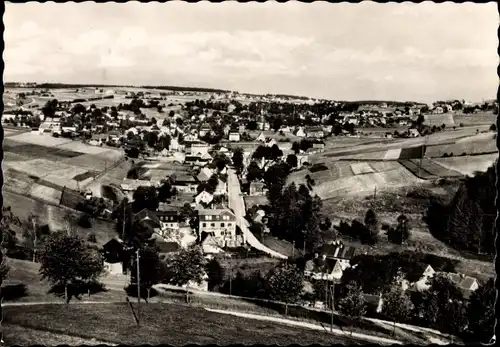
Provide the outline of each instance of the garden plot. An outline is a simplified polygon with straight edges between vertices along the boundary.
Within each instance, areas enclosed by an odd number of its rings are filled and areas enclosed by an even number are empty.
[[[426,152],[426,157],[434,158],[441,157],[446,154],[451,154],[454,156],[459,156],[464,153],[469,154],[490,154],[499,152],[496,146],[495,140],[491,139],[484,139],[482,140],[468,141],[464,142],[449,144],[446,145],[428,146]]]
[[[432,160],[427,158],[421,159],[423,160],[417,159],[411,159],[410,161],[416,165],[421,165],[423,169],[433,175],[440,177],[461,177],[462,175],[461,173],[444,167],[438,164]]]
[[[12,167],[17,170],[40,177],[44,177],[45,176],[63,170],[67,171],[76,169],[73,166],[67,165],[61,162],[57,162],[45,159],[33,159],[28,161],[12,163]]]
[[[397,148],[399,149],[391,149],[387,151],[383,159],[388,160],[395,160],[399,159],[401,152],[401,148]]]
[[[425,120],[425,124],[432,126],[434,125],[439,126],[440,126],[445,123],[445,126],[451,126],[455,125],[455,121],[453,115],[454,114],[448,113],[444,114],[438,114],[424,115]]]
[[[358,175],[362,174],[373,173],[374,171],[370,166],[368,163],[362,162],[360,163],[355,163],[351,164],[351,168],[354,175]]]
[[[427,171],[424,167],[420,165],[420,161],[417,161],[417,163],[415,163],[410,160],[400,160],[399,163],[417,177],[424,180],[435,179],[439,177]]]
[[[322,183],[314,187],[314,191],[323,199],[328,199],[345,195],[353,195],[373,192],[374,190],[381,191],[387,189],[400,187],[420,183],[421,181],[404,168],[400,166],[400,168],[393,170],[349,177],[339,179],[334,182]]]
[[[399,159],[404,159],[421,158],[424,156],[425,152],[425,146],[421,145],[422,146],[416,146],[412,147],[402,148],[401,151]]]
[[[383,151],[372,151],[374,152],[358,151],[362,153],[352,154],[344,154],[339,156],[338,159],[345,160],[367,160],[365,161],[374,160],[384,160],[387,153],[386,149]]]
[[[471,125],[490,125],[496,123],[497,116],[491,113],[482,112],[475,114],[460,114],[454,115],[454,119],[456,124],[462,124],[466,126]]]
[[[482,133],[468,137],[462,138],[457,140],[456,143],[466,143],[472,141],[479,141],[486,140],[494,141],[496,133],[488,132],[486,133]]]
[[[16,162],[29,160],[31,158],[22,155],[10,152],[4,151],[4,156],[3,161],[6,162]]]
[[[47,201],[54,204],[59,204],[61,197],[62,192],[53,188],[42,185],[36,183],[31,186],[30,192],[29,190],[29,195],[35,198],[41,199],[45,201]]]
[[[62,145],[67,143],[74,142],[70,139],[60,138],[56,138],[48,134],[42,134],[35,132],[26,132],[21,134],[9,137],[9,139],[30,144],[32,144],[47,147],[54,147]]]
[[[351,168],[351,164],[348,162],[341,162],[337,161],[325,165],[326,169],[312,172],[311,170],[302,170],[291,173],[288,178],[288,183],[294,182],[297,184],[306,184],[306,175],[308,175],[317,183],[315,184],[324,183],[333,184],[332,180],[334,181],[340,178],[353,176],[354,174]]]
[[[398,169],[402,166],[396,161],[375,161],[373,162],[369,162],[369,164],[375,172],[381,172]]]
[[[87,173],[87,169],[74,167],[73,168],[64,170],[59,170],[52,174],[45,176],[43,179],[51,183],[60,187],[67,187],[73,189],[78,189],[78,185],[83,185],[85,181],[78,182],[72,178],[76,175]]]
[[[3,167],[4,181],[4,188],[22,194],[26,194],[37,179],[37,177],[32,176],[22,172],[17,171],[7,167]]]
[[[108,150],[107,148],[100,147],[88,145],[80,142],[78,141],[71,141],[71,142],[58,146],[59,149],[61,149],[73,151],[78,152],[84,154],[99,154],[104,152]]]
[[[465,175],[473,176],[476,171],[484,172],[498,160],[498,154],[486,154],[488,155],[468,156],[459,157],[443,158],[438,158],[432,160],[445,168],[452,170],[457,171]]]
[[[67,164],[89,170],[103,171],[107,169],[116,163],[121,157],[116,158],[117,154],[112,152],[110,153],[107,151],[98,155],[84,154],[77,157],[67,159],[63,162]]]

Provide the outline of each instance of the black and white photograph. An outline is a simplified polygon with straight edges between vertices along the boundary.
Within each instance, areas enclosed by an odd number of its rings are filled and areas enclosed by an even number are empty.
[[[149,2],[3,2],[3,70],[1,132],[0,346],[59,345],[295,345],[374,344],[387,345],[495,344],[497,183],[498,47],[499,10],[496,2],[344,3],[325,2]]]

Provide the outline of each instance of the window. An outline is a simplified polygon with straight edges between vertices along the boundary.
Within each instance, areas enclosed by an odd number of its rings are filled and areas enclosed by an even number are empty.
[[[224,227],[225,226],[224,223],[221,223],[221,227]]]
[[[206,223],[203,223],[202,226],[205,227],[206,227]]]
[[[228,223],[227,226],[230,227],[233,225],[230,223]]]
[[[211,227],[215,227],[215,223],[211,223]]]

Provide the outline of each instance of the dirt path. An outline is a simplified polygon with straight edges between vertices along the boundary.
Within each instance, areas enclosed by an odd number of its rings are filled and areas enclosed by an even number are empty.
[[[330,330],[319,325],[303,322],[294,321],[286,319],[253,314],[213,309],[205,308],[205,310],[221,314],[226,314],[235,316],[240,317],[254,319],[264,321],[269,321],[288,325],[302,327],[307,328],[312,330],[316,330],[325,332],[329,332],[333,334],[343,336],[350,335],[339,329],[334,329]],[[359,333],[354,333],[353,331],[352,336],[354,338],[381,344],[403,344],[401,341],[390,339]]]

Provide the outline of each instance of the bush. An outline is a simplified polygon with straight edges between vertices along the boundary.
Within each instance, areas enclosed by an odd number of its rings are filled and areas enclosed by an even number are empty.
[[[88,228],[87,229],[92,227],[92,223],[90,217],[86,214],[84,214],[80,216],[78,220],[78,225],[84,228]]]
[[[460,122],[459,127],[464,127],[464,125],[465,124],[461,123]]]
[[[93,232],[89,234],[87,240],[92,243],[96,243],[97,241],[96,234]]]
[[[27,296],[27,289],[25,284],[23,283],[20,283],[16,284],[8,284],[2,285],[0,292],[0,298],[3,300],[7,301],[14,300]]]

